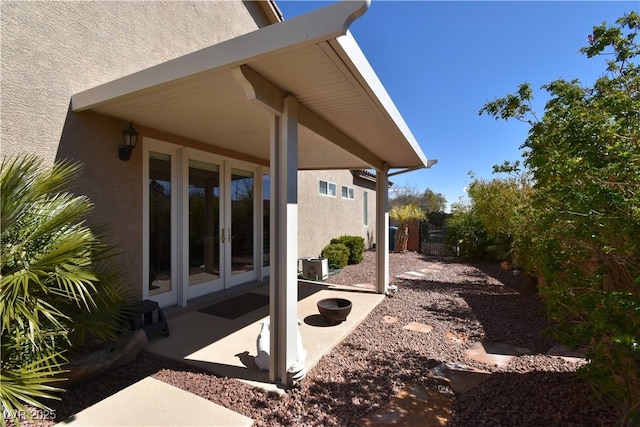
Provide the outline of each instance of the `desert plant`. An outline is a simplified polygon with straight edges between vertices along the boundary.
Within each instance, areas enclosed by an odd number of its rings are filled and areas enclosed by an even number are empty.
[[[322,257],[327,259],[329,266],[340,269],[346,266],[348,262],[349,254],[349,250],[344,244],[338,243],[333,243],[335,244],[330,244],[324,247],[321,254]]]
[[[0,316],[2,340],[1,348],[2,364],[0,388],[3,410],[9,413],[25,409],[25,403],[48,410],[42,402],[43,398],[55,398],[59,389],[51,386],[52,382],[61,380],[64,372],[65,353],[75,345],[82,345],[88,336],[115,340],[126,316],[124,298],[117,288],[117,272],[107,267],[99,267],[111,252],[111,248],[101,242],[100,237],[84,223],[83,217],[90,211],[92,204],[86,197],[73,195],[65,190],[80,172],[80,166],[67,162],[60,162],[47,169],[42,169],[42,162],[33,155],[3,159],[0,174],[0,218],[2,244],[0,250]]]
[[[344,235],[339,237],[331,239],[330,243],[333,244],[340,243],[346,246],[349,250],[348,264],[358,264],[363,261],[365,247],[364,242],[364,238],[359,236],[354,236]]]
[[[399,222],[399,226],[395,236],[395,252],[399,253],[403,253],[407,250],[409,221],[425,219],[425,212],[420,209],[416,204],[408,204],[407,205],[395,206],[389,211],[389,217]]]

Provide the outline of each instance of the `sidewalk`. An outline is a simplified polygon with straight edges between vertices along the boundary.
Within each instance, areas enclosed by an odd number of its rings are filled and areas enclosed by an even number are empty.
[[[193,394],[167,384],[151,377],[147,377],[100,402],[57,424],[59,426],[168,426],[210,426],[233,427],[247,427],[253,425],[253,420]]]

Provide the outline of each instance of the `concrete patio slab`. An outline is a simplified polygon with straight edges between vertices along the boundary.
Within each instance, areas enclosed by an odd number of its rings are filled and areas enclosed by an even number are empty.
[[[213,302],[202,301],[186,309],[175,310],[168,315],[171,331],[170,337],[153,337],[145,350],[159,355],[183,361],[219,375],[236,379],[267,390],[283,392],[269,381],[268,373],[258,369],[253,359],[257,351],[256,341],[262,322],[269,316],[269,307],[265,306],[232,320],[196,311]],[[241,427],[253,425],[253,420],[207,400],[153,378],[148,377],[111,396],[55,425],[58,426],[208,426]],[[310,369],[329,351],[342,340],[384,299],[384,295],[341,286],[305,283],[299,283],[298,317],[301,321],[300,330],[304,346],[307,352],[306,369]],[[353,308],[346,321],[331,327],[318,313],[316,304],[320,299],[332,297],[346,298],[352,301]],[[243,290],[268,294],[268,285]]]
[[[247,427],[253,425],[253,420],[193,394],[182,390],[150,377],[148,377],[113,395],[57,424],[56,426],[204,426]]]
[[[172,336],[165,338],[159,337],[150,341],[145,350],[159,355],[188,363],[220,376],[235,378],[253,386],[257,386],[270,391],[278,391],[276,385],[270,382],[268,372],[259,370],[254,361],[257,351],[256,341],[263,321],[268,318],[270,307],[266,306],[235,319],[227,319],[193,310],[168,316]],[[306,369],[310,369],[329,351],[340,342],[383,300],[384,296],[370,291],[356,290],[338,286],[306,283],[301,282],[299,286],[298,317],[301,321],[300,330],[304,347],[307,352]],[[347,298],[352,302],[353,308],[346,321],[332,327],[319,315],[316,304],[320,299],[333,297]],[[268,287],[263,287],[252,292],[268,292]]]

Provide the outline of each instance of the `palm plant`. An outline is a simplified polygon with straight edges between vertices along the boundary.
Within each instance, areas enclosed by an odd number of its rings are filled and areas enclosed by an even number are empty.
[[[420,209],[416,204],[407,204],[405,205],[395,206],[390,209],[389,216],[392,219],[397,220],[400,225],[395,235],[395,252],[399,253],[403,253],[407,250],[409,221],[416,220],[425,218],[425,212]]]
[[[83,218],[93,207],[88,197],[73,195],[65,190],[80,173],[80,165],[67,162],[60,162],[47,169],[42,169],[42,162],[32,155],[3,159],[0,174],[0,295],[1,355],[0,394],[4,411],[26,410],[25,404],[47,409],[42,399],[56,398],[55,393],[61,390],[51,384],[60,381],[64,372],[65,354],[68,350],[82,344],[86,338],[116,339],[127,314],[124,294],[118,290],[118,273],[103,262],[112,252],[111,248],[101,242],[101,238],[85,224]]]

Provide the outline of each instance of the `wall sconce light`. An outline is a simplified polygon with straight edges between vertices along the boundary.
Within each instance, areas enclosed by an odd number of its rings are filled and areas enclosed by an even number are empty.
[[[137,144],[138,138],[138,134],[132,126],[131,121],[129,127],[123,131],[124,144],[119,150],[119,156],[120,160],[127,161],[130,159],[131,154],[133,150]]]

